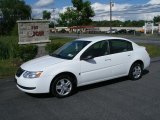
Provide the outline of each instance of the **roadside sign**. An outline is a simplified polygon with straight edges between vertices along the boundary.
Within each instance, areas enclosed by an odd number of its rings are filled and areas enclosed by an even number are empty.
[[[26,20],[22,21],[17,21],[18,25],[19,40],[18,44],[26,44],[37,43],[35,44],[39,43],[43,43],[50,42],[49,37],[49,21],[39,20]]]
[[[149,22],[145,23],[145,34],[148,34],[146,33],[151,32],[153,35],[153,31],[154,27],[152,26],[154,26],[152,22]]]

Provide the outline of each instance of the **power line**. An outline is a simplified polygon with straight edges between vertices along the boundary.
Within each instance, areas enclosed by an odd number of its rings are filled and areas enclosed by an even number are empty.
[[[139,5],[133,6],[128,8],[128,11],[127,8],[123,10],[117,11],[118,10],[115,11],[112,9],[113,5],[112,7],[113,3],[112,0],[110,0],[110,11],[98,12],[95,13],[100,14],[110,14],[110,21],[112,21],[112,16],[115,15],[131,14],[143,14],[147,13],[145,14],[150,13],[160,12],[160,6],[159,8],[160,4],[151,5],[149,4],[143,5]]]
[[[160,11],[148,12],[150,11],[146,12],[136,13],[126,13],[128,12],[119,14],[115,13],[114,15],[118,15],[131,14],[146,14],[151,13],[149,14],[156,13],[160,12]]]
[[[155,10],[153,11],[154,10],[150,11],[144,11],[140,10],[142,11],[136,11],[132,10],[128,11],[130,10],[120,11],[113,11],[112,9],[112,15],[115,14],[113,15],[120,14],[140,14],[151,13],[160,12],[160,10]],[[100,12],[97,14],[110,14],[110,11],[105,11],[103,12],[100,13]]]

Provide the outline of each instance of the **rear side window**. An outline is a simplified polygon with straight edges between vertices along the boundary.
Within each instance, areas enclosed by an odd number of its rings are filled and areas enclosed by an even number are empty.
[[[119,53],[123,52],[132,51],[133,50],[132,43],[128,41],[122,40],[117,40],[119,39],[115,40],[109,40],[110,50],[110,54]]]

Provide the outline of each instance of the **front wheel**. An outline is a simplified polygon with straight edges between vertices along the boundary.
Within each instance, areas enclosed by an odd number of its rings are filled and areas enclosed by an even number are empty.
[[[135,63],[131,66],[129,74],[129,79],[133,80],[137,80],[141,78],[142,76],[142,70],[143,72],[142,65],[139,63]]]
[[[55,79],[51,85],[51,94],[54,95],[54,96],[59,98],[66,97],[72,94],[75,86],[73,81],[72,77],[71,77],[68,75],[62,75],[56,78]]]

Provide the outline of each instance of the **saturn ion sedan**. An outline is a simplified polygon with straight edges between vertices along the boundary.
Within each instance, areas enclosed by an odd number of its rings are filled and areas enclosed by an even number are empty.
[[[66,44],[51,54],[38,58],[32,60],[25,63],[21,65],[17,72],[15,76],[16,84],[19,89],[27,93],[50,93],[57,97],[65,97],[71,95],[77,87],[90,84],[108,80],[124,76],[128,76],[131,80],[137,80],[141,78],[144,69],[145,69],[149,66],[150,62],[150,58],[145,48],[145,47],[140,46],[133,42],[127,39],[115,37],[99,36],[98,37],[80,38]]]

